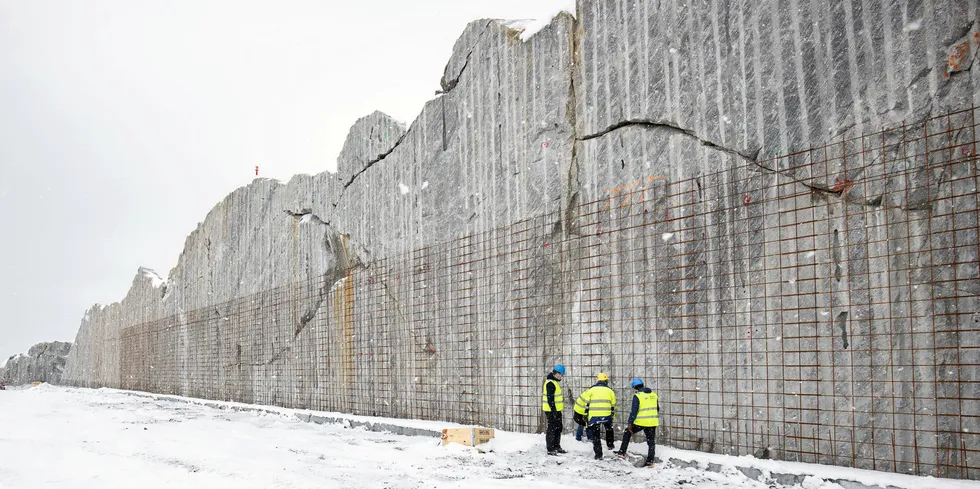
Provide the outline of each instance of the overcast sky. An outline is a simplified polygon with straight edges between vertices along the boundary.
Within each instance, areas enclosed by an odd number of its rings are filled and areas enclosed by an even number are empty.
[[[469,21],[485,17],[514,19],[543,17],[574,2],[567,0],[313,0],[268,1],[0,0],[0,363],[40,341],[73,341],[83,312],[94,303],[110,303],[123,299],[140,265],[166,275],[175,264],[187,235],[226,194],[252,180],[256,164],[262,176],[287,179],[294,174],[332,170],[351,123],[377,109],[409,124],[434,93],[455,41]]]

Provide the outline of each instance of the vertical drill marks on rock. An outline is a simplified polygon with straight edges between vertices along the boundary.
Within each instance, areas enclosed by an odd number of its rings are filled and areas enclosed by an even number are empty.
[[[430,416],[532,431],[538,426],[539,397],[527,395],[536,366],[561,362],[579,372],[608,371],[616,378],[647,375],[675,419],[661,433],[666,444],[733,454],[769,453],[772,458],[967,476],[974,451],[970,416],[942,416],[933,411],[975,388],[964,371],[972,366],[970,340],[978,334],[975,308],[978,269],[975,110],[970,109],[780,157],[806,162],[793,178],[760,173],[755,162],[727,160],[732,166],[669,181],[666,175],[633,172],[577,208],[578,233],[565,233],[554,213],[383,258],[362,269],[343,235],[336,240],[340,278],[301,282],[122,329],[120,384],[124,388],[296,405],[305,401],[318,408],[390,416]],[[280,310],[290,312],[298,300],[311,305],[310,323],[287,343],[270,341]],[[831,183],[838,175],[824,171],[846,158],[864,168],[840,194],[815,193],[800,177]],[[180,324],[186,324],[187,363],[178,363],[171,347]],[[956,445],[955,449],[917,445],[926,432]],[[395,394],[384,404],[376,404],[375,382],[386,382]],[[569,377],[567,388],[579,392],[592,376]],[[320,358],[315,369],[293,359],[296,355]],[[218,376],[206,375],[211,364],[227,365]],[[513,396],[501,405],[483,393]],[[744,194],[757,195],[751,207],[742,203]],[[333,301],[329,311],[316,306],[318,300]],[[844,441],[828,445],[827,432]]]
[[[408,127],[377,111],[355,122],[338,161],[338,174],[298,175],[285,184],[261,178],[226,197],[188,238],[184,251],[166,281],[139,274],[123,302],[88,310],[65,366],[65,382],[390,417],[429,418],[533,432],[541,422],[540,381],[549,366],[561,361],[571,371],[562,388],[580,393],[599,370],[609,373],[619,396],[629,396],[622,380],[642,376],[660,395],[665,408],[660,442],[684,448],[945,477],[980,478],[980,413],[970,409],[980,390],[973,376],[980,361],[980,278],[976,104],[980,104],[972,12],[950,3],[757,1],[703,8],[696,3],[580,0],[576,19],[564,13],[524,43],[513,24],[485,19],[469,24],[446,65],[443,92]]]

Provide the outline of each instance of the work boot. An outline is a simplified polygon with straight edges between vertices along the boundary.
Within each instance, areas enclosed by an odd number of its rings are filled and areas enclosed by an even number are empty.
[[[547,455],[552,456],[557,456],[558,454],[558,452],[554,450],[549,450],[547,453]]]
[[[568,453],[566,450],[560,447],[555,451],[559,454],[563,454]]]

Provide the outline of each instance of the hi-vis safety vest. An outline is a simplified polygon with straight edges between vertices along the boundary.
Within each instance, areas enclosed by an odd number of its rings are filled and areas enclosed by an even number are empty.
[[[547,386],[550,382],[555,384],[554,401],[556,411],[560,412],[563,411],[563,398],[561,388],[558,382],[549,378],[543,385],[542,408],[544,412],[550,412],[551,408],[548,402]]]
[[[611,418],[613,414],[613,410],[616,404],[616,400],[614,392],[610,388],[600,385],[596,385],[585,391],[577,400],[574,409],[576,413],[584,414],[588,408],[588,419],[607,417]]]
[[[633,424],[640,427],[655,427],[659,426],[658,399],[658,395],[654,392],[647,393],[643,392],[638,392],[634,395],[639,399],[639,408]]]

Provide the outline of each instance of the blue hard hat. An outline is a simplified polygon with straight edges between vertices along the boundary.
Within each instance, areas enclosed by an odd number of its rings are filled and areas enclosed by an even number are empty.
[[[633,378],[631,382],[631,385],[634,389],[638,386],[644,385],[644,383],[642,379],[638,378]]]
[[[565,369],[564,365],[560,364],[556,364],[554,368],[554,371],[562,375],[565,375]]]

